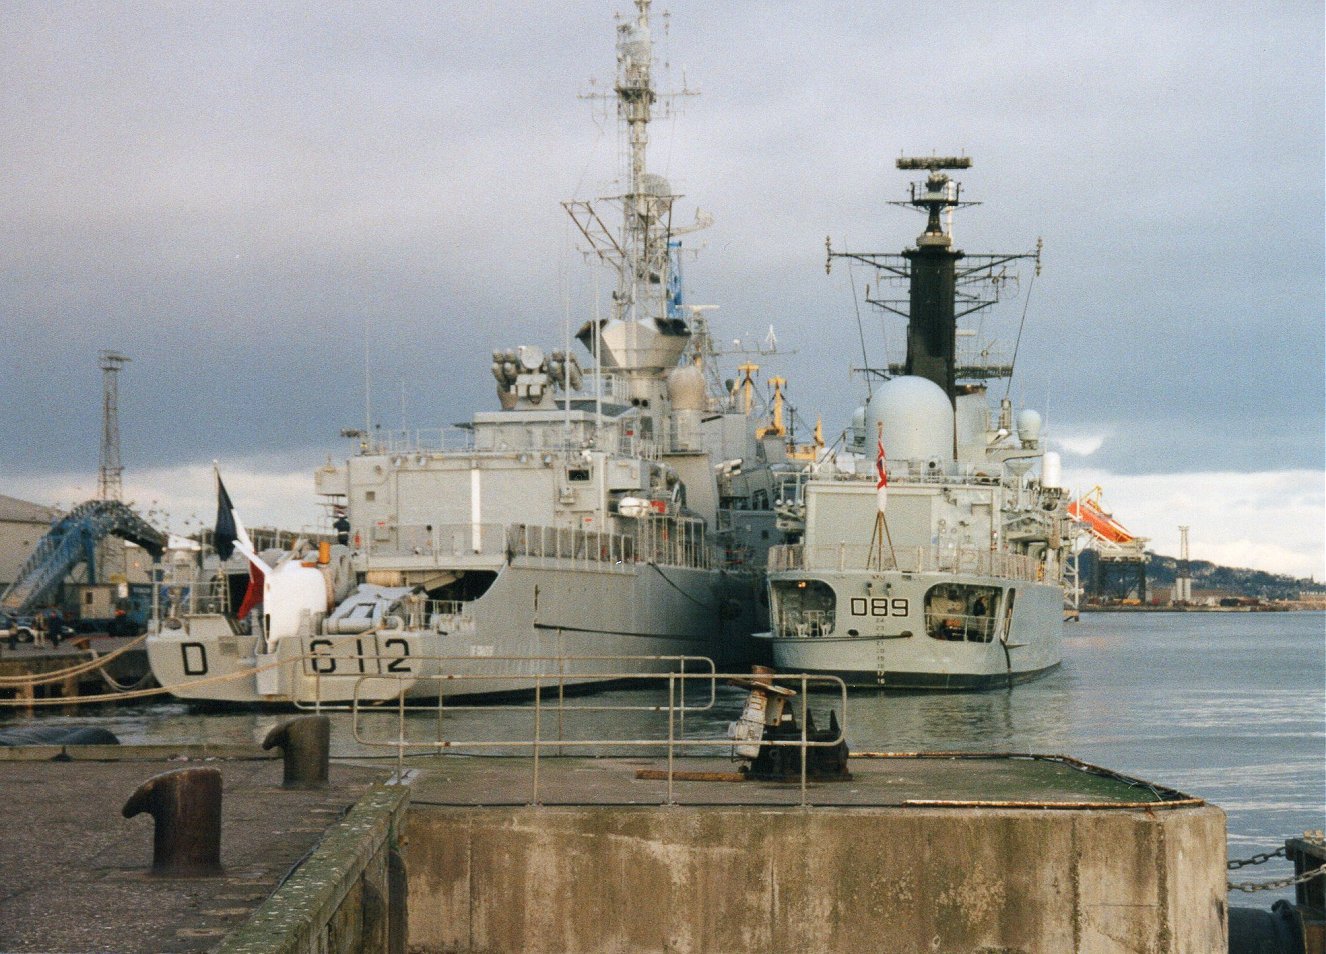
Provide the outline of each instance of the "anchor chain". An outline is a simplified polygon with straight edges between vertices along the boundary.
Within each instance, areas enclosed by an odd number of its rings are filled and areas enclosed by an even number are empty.
[[[1266,890],[1281,889],[1307,882],[1326,873],[1326,864],[1296,876],[1261,882],[1245,882],[1241,883],[1227,882],[1227,889],[1249,893]],[[1230,871],[1249,866],[1262,864],[1274,858],[1287,856],[1287,848],[1283,846],[1272,851],[1255,854],[1249,858],[1229,861],[1226,866]],[[1310,844],[1321,845],[1326,841],[1321,830],[1304,831],[1301,837]]]
[[[1322,866],[1297,876],[1263,882],[1247,882],[1241,883],[1227,882],[1227,889],[1250,893],[1260,891],[1285,888],[1309,881],[1326,873],[1326,866]]]
[[[1227,863],[1227,869],[1234,870],[1253,865],[1259,865],[1277,857],[1286,857],[1286,850],[1283,846],[1273,851],[1255,854],[1248,859],[1236,860],[1232,860]]]

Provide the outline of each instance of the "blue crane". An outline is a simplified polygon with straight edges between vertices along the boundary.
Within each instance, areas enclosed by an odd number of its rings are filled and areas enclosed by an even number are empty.
[[[49,600],[66,576],[80,564],[88,564],[90,580],[96,579],[96,544],[106,536],[113,535],[142,547],[155,561],[159,560],[167,541],[166,535],[156,529],[122,502],[114,500],[90,500],[78,505],[53,525],[21,567],[15,580],[0,596],[0,611],[14,616],[25,615]]]

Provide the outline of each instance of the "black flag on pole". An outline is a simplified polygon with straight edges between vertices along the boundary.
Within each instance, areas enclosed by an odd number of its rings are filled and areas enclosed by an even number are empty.
[[[234,545],[238,538],[236,523],[230,498],[218,474],[217,478],[218,494],[218,507],[213,539],[213,545],[221,560],[228,560],[234,552]]]

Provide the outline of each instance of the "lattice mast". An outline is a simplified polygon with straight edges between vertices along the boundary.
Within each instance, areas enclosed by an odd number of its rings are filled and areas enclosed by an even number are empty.
[[[633,400],[651,416],[661,397],[661,375],[677,365],[692,336],[681,301],[678,236],[707,226],[711,220],[698,212],[695,224],[679,228],[672,223],[673,207],[678,198],[665,178],[648,170],[649,126],[660,98],[655,89],[653,77],[654,52],[650,21],[651,0],[635,0],[636,17],[617,26],[617,70],[612,94],[591,94],[591,98],[612,98],[625,135],[626,188],[622,195],[562,203],[588,243],[586,254],[611,268],[616,275],[610,317],[583,327],[576,336],[601,364],[626,380]],[[620,225],[611,225],[605,207],[617,206],[621,214]],[[663,98],[693,94],[686,90]]]
[[[118,374],[121,367],[132,359],[112,350],[101,350],[99,354],[99,365],[103,373],[103,424],[99,458],[98,499],[118,501],[122,499],[122,467],[118,418]]]
[[[121,501],[123,494],[119,427],[118,420],[118,375],[122,366],[130,361],[128,357],[115,351],[107,349],[99,352],[99,366],[103,373],[103,391],[102,436],[100,448],[97,498],[104,501]],[[97,542],[94,559],[88,561],[87,575],[89,583],[106,582],[117,577],[123,579],[127,564],[123,541],[113,537],[106,537]]]

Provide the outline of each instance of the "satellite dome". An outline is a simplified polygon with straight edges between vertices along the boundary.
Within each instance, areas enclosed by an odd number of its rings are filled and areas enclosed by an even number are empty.
[[[671,196],[671,186],[667,179],[660,174],[646,172],[641,175],[640,188],[643,193],[658,197]]]
[[[543,351],[539,346],[522,346],[517,349],[520,364],[526,370],[532,372],[540,370],[546,358]]]
[[[1037,411],[1030,409],[1025,409],[1017,415],[1016,424],[1019,440],[1025,445],[1034,446],[1039,439],[1043,422],[1042,417]]]
[[[928,379],[915,376],[902,376],[887,381],[875,391],[866,408],[866,448],[870,451],[879,425],[883,425],[882,437],[886,455],[896,460],[937,458],[944,461],[953,460],[954,424],[954,408],[943,389]]]
[[[865,441],[866,429],[865,421],[866,417],[866,410],[865,406],[859,406],[853,410],[851,417],[851,422],[852,446],[859,448],[864,445]]]
[[[675,369],[668,374],[667,383],[669,398],[675,410],[703,411],[707,408],[706,384],[703,372],[692,363]]]

